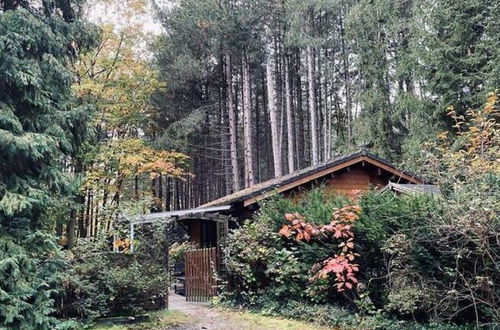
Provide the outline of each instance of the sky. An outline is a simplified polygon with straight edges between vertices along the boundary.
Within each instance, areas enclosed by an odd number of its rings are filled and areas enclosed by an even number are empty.
[[[160,35],[163,31],[162,27],[154,16],[154,11],[151,4],[151,0],[91,0],[88,2],[89,6],[86,10],[86,16],[89,21],[98,24],[103,24],[110,23],[115,25],[119,29],[123,28],[130,24],[137,25],[141,25],[145,34],[150,35]],[[127,8],[138,8],[143,3],[147,3],[142,9],[134,11],[134,16],[130,15],[131,10]],[[156,1],[157,4],[163,6],[168,6],[168,2],[165,0]]]
[[[172,0],[89,0],[87,8],[85,10],[85,16],[89,21],[98,25],[111,24],[115,25],[115,32],[120,34],[120,31],[132,26],[137,27],[142,30],[145,36],[143,40],[137,41],[134,47],[134,51],[138,57],[146,59],[152,56],[148,43],[156,36],[161,34],[165,31],[154,15],[154,10],[151,2],[154,1],[158,6],[165,7],[171,6],[173,2]]]

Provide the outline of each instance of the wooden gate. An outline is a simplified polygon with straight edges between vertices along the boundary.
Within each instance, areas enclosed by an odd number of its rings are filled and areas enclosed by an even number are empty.
[[[208,301],[217,294],[217,282],[215,276],[218,270],[217,248],[205,248],[185,252],[185,289],[186,301],[195,302],[204,302]]]

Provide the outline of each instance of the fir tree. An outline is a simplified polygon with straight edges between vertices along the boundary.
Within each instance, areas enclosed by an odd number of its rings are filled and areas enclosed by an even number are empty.
[[[78,118],[83,113],[69,109],[71,93],[72,76],[67,68],[67,61],[74,57],[80,49],[90,44],[91,35],[85,32],[85,25],[76,19],[77,14],[68,1],[44,1],[41,7],[34,1],[2,1],[0,15],[0,325],[11,328],[30,329],[51,329],[55,321],[50,315],[53,310],[53,290],[58,270],[61,264],[57,257],[58,249],[52,236],[53,225],[47,212],[52,197],[65,196],[72,181],[62,173],[62,161],[64,154],[70,152],[79,133]]]

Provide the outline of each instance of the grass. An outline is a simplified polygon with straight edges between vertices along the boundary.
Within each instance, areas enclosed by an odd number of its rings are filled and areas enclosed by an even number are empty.
[[[271,329],[276,330],[282,329],[287,330],[319,330],[328,328],[320,327],[304,322],[276,317],[266,316],[260,314],[247,311],[237,311],[228,309],[216,308],[212,308],[216,313],[220,314],[221,318],[225,320],[228,325],[235,326],[242,329],[251,330]],[[178,311],[172,311],[162,311],[151,313],[151,317],[150,321],[131,324],[97,324],[90,329],[97,330],[128,330],[167,329],[189,324],[193,322],[190,316]]]
[[[318,326],[311,323],[271,316],[266,316],[258,313],[245,310],[237,310],[218,307],[209,308],[205,306],[206,310],[200,311],[200,314],[194,317],[176,310],[165,310],[149,313],[150,317],[148,321],[127,324],[121,323],[116,319],[103,319],[96,323],[91,329],[96,330],[141,330],[168,329],[191,324],[195,324],[206,317],[214,315],[216,319],[220,321],[222,325],[226,324],[229,326],[247,330],[264,330],[268,329],[279,330],[313,330],[330,329]]]
[[[276,317],[267,316],[257,313],[246,311],[237,311],[226,309],[218,309],[221,314],[235,321],[235,323],[240,324],[243,329],[255,330],[266,329],[276,329],[299,330],[329,329],[327,328],[300,321]]]
[[[140,322],[132,324],[103,324],[102,322],[98,322],[98,323],[90,329],[94,330],[135,330],[158,329],[162,329],[179,326],[190,323],[190,317],[178,311],[164,310],[155,312],[150,313],[151,317],[149,321],[144,322]]]

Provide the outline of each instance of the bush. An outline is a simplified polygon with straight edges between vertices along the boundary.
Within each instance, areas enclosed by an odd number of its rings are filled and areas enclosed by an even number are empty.
[[[441,207],[440,202],[434,197],[427,195],[408,195],[396,196],[392,194],[380,194],[373,192],[363,196],[360,202],[362,213],[355,227],[357,250],[360,254],[360,278],[367,286],[370,298],[377,308],[383,308],[403,314],[409,314],[417,318],[420,311],[424,311],[426,307],[422,300],[423,290],[418,284],[418,271],[412,268],[423,269],[429,269],[428,264],[432,257],[432,252],[420,246],[411,246],[411,242],[408,238],[417,234],[425,224],[434,219],[434,215]],[[394,266],[408,265],[405,269],[400,268],[391,275],[398,275],[399,281],[388,282],[390,270],[386,267],[389,261]],[[402,292],[397,292],[397,287],[401,288]],[[397,270],[393,266],[392,270]]]
[[[169,262],[171,265],[175,265],[177,263],[183,263],[184,261],[185,256],[187,251],[193,250],[197,248],[197,244],[193,242],[187,241],[183,242],[176,242],[171,245],[169,249]]]
[[[62,289],[56,301],[58,301],[58,317],[73,318],[89,321],[99,317],[133,315],[147,310],[160,308],[164,306],[168,287],[166,270],[163,265],[164,259],[164,229],[152,226],[143,231],[143,239],[137,239],[134,243],[134,254],[127,250],[120,252],[110,252],[109,241],[104,238],[89,241],[81,240],[73,251],[68,253],[69,266],[60,279]]]
[[[496,322],[497,311],[494,288],[499,279],[493,261],[486,256],[490,253],[496,257],[500,252],[492,237],[498,230],[498,200],[499,180],[489,176],[487,183],[480,180],[453,192],[445,198],[427,195],[402,195],[367,193],[360,201],[362,212],[355,225],[355,251],[362,255],[355,261],[360,264],[358,278],[362,283],[358,289],[340,295],[334,288],[334,281],[329,278],[311,282],[314,265],[332,254],[338,246],[325,240],[305,242],[283,239],[276,231],[285,223],[284,214],[299,210],[304,214],[316,214],[317,223],[327,223],[316,209],[324,204],[330,213],[344,202],[339,196],[330,198],[316,189],[297,205],[280,197],[266,203],[254,220],[246,222],[243,227],[233,232],[226,254],[229,277],[222,298],[223,302],[287,316],[291,306],[283,306],[283,301],[291,300],[302,306],[317,306],[314,313],[320,313],[334,302],[352,313],[356,311],[365,322],[384,323],[387,317],[395,317],[401,320],[470,322],[478,317],[480,322]],[[382,328],[397,327],[398,321],[388,321]],[[470,301],[475,297],[481,300],[474,307]],[[318,195],[325,199],[325,203],[318,203]],[[300,311],[301,318],[309,314],[305,311]],[[324,321],[332,326],[334,321]],[[477,216],[469,218],[473,212]]]
[[[282,197],[276,197],[264,203],[260,211],[254,220],[246,222],[241,228],[236,230],[230,235],[229,244],[225,253],[228,273],[228,283],[223,292],[223,298],[245,306],[261,306],[267,301],[277,301],[285,299],[303,300],[316,303],[326,301],[328,296],[336,293],[328,280],[308,281],[315,274],[312,270],[313,265],[329,257],[336,245],[330,242],[321,241],[305,243],[282,239],[277,232],[284,222],[284,213],[299,212],[312,222],[316,224],[324,224],[330,221],[333,210],[346,202],[345,198],[337,196],[326,196],[322,189],[316,189],[305,195],[303,199],[296,203]]]
[[[377,307],[399,316],[421,319],[436,318],[462,322],[476,320],[487,322],[499,322],[498,294],[495,290],[500,282],[496,261],[500,255],[500,247],[495,242],[495,238],[500,229],[500,221],[498,211],[500,207],[500,177],[489,175],[473,182],[460,185],[443,197],[437,197],[417,195],[396,197],[392,195],[383,195],[371,194],[364,197],[361,202],[363,213],[356,226],[357,241],[360,254],[361,276],[368,285],[370,296]]]

